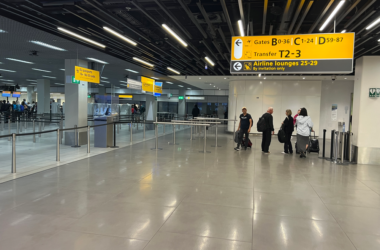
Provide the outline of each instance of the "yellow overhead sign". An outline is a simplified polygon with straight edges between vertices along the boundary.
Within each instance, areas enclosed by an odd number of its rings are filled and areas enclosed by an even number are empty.
[[[119,98],[127,98],[132,99],[133,97],[133,95],[119,95]]]
[[[100,76],[99,71],[89,69],[77,66],[75,66],[75,80],[84,81],[95,83],[100,83]]]
[[[153,79],[141,76],[142,90],[148,92],[153,92],[154,88],[155,79],[154,81]]]
[[[317,34],[295,35],[262,36],[232,37],[231,62],[231,73],[277,73],[290,72],[294,73],[298,72],[303,73],[313,73],[352,72],[354,49],[355,33],[335,33],[331,34]]]

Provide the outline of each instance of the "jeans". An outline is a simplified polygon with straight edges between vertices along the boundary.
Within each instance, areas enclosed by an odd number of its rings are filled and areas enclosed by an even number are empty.
[[[249,136],[248,129],[240,129],[239,132],[238,136],[238,140],[237,147],[241,147],[240,146],[242,143],[244,133],[245,135],[245,142],[244,144],[246,148],[248,145],[249,140]]]
[[[286,134],[284,145],[284,152],[287,153],[291,153],[292,155],[293,151],[293,150],[291,142],[291,138],[292,134],[291,133],[287,133],[289,134]]]
[[[272,132],[273,131],[267,130],[263,132],[262,133],[262,145],[261,145],[263,153],[264,152],[269,152],[269,147],[271,143],[271,137]]]

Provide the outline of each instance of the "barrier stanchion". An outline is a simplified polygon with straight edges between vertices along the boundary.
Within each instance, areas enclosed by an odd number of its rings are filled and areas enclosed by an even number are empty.
[[[193,126],[190,126],[190,140],[193,140]]]
[[[41,125],[41,120],[39,117],[39,132],[41,132],[41,127],[42,123]],[[39,133],[38,137],[41,137],[41,133]]]
[[[162,150],[162,148],[158,148],[158,124],[155,124],[155,148],[150,149],[153,150]]]
[[[90,154],[90,126],[88,126],[87,129],[87,153]]]
[[[57,129],[57,135],[56,150],[56,161],[59,162],[60,160],[60,129]]]
[[[16,133],[19,134],[20,133],[19,122],[20,121],[16,120]],[[17,119],[17,118],[16,117],[16,119]]]
[[[333,160],[334,152],[334,144],[335,134],[335,130],[332,130],[331,133],[331,141],[330,152],[330,156],[329,160],[331,161],[335,161]]]
[[[344,164],[345,148],[345,134],[346,134],[345,132],[341,132],[340,134],[341,138],[342,149],[341,150],[341,164]]]
[[[218,145],[218,124],[215,124],[215,145],[210,146],[213,147],[220,147],[222,146]]]
[[[175,132],[176,128],[174,124],[172,125],[173,127],[173,142],[171,143],[169,142],[170,145],[178,145],[176,142],[176,130]]]
[[[5,115],[4,117],[0,116],[1,122],[1,131],[4,131],[5,129],[5,121],[4,123]]]
[[[323,132],[323,141],[322,148],[323,146],[322,151],[322,157],[320,157],[318,158],[325,159],[325,144],[326,140],[325,142],[326,134],[326,129],[324,129]]]
[[[35,130],[35,121],[33,118],[33,143],[37,142],[36,141]]]
[[[114,137],[113,142],[113,146],[109,147],[112,148],[118,148],[118,146],[116,146],[116,123],[112,123],[114,124],[113,135]]]
[[[144,120],[143,131],[143,140],[145,140],[146,136],[146,124]]]
[[[130,144],[134,143],[133,142],[133,125],[130,130]],[[132,122],[132,124],[133,124],[133,123]]]
[[[8,119],[8,134],[12,133],[11,132],[11,119]],[[8,137],[8,141],[11,141],[11,139],[12,138]]]
[[[210,151],[206,151],[207,139],[207,126],[204,126],[204,144],[203,151],[198,151],[201,153],[211,153]]]
[[[13,133],[12,136],[12,171],[10,172],[15,173],[16,173],[16,134]]]
[[[75,128],[74,131],[74,145],[70,147],[80,147],[79,142],[78,132],[77,129],[77,125],[75,125],[74,128]]]
[[[337,159],[338,157],[338,147],[339,143],[338,139],[339,133],[337,130],[334,134],[335,136],[335,140],[334,155],[334,163],[338,163]]]

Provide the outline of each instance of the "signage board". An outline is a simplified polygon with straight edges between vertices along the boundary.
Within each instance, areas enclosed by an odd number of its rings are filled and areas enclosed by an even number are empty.
[[[154,84],[155,80],[153,80],[153,79],[141,76],[142,90],[148,92],[154,92]]]
[[[13,92],[12,95],[12,97],[17,98],[19,98],[21,96],[21,92]]]
[[[100,75],[99,71],[89,69],[77,66],[75,66],[75,79],[81,81],[85,81],[95,83],[100,83]]]
[[[183,100],[184,98],[184,96],[179,96],[178,98],[179,100]]]
[[[205,97],[193,96],[187,96],[186,99],[191,100],[205,100]]]
[[[119,98],[123,98],[132,99],[133,97],[133,95],[119,95]]]
[[[242,74],[249,73],[276,73],[280,74],[287,73],[351,73],[353,70],[353,61],[354,51],[355,33],[334,33],[330,34],[317,34],[295,35],[260,36],[232,37],[232,46],[231,53],[230,72]]]
[[[161,96],[162,92],[162,87],[163,83],[161,82],[155,82],[154,85],[154,95],[157,96]]]
[[[72,75],[71,82],[71,83],[80,84],[80,81],[75,79],[74,75],[73,77]]]
[[[11,96],[11,92],[9,91],[2,91],[2,97],[10,97]]]
[[[91,98],[91,95],[88,95],[88,98]]]
[[[127,81],[127,88],[139,90],[143,89],[142,88],[142,83],[139,81],[138,81],[131,79],[128,78]]]
[[[369,88],[369,97],[374,98],[372,97],[376,98],[379,98],[380,96],[380,88]]]

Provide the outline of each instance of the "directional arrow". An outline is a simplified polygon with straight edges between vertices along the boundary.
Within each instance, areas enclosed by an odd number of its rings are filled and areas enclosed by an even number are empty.
[[[241,42],[240,40],[237,40],[236,43],[237,46],[240,46]]]

